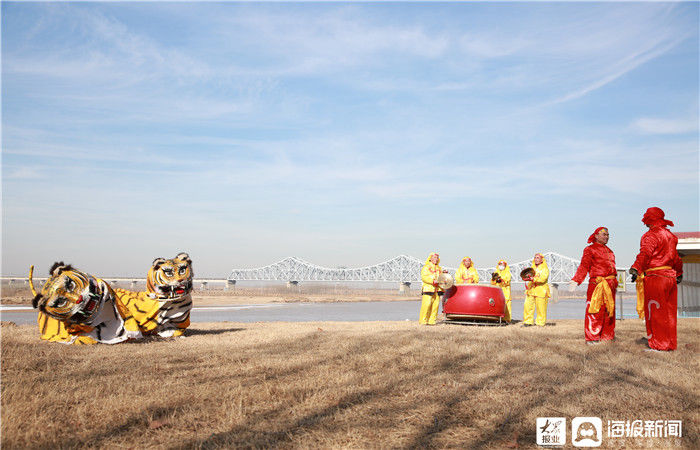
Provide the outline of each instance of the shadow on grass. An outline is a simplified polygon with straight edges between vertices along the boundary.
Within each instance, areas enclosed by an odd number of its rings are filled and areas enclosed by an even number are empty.
[[[475,449],[491,448],[498,443],[504,444],[509,435],[514,432],[514,442],[510,442],[508,446],[531,445],[535,442],[535,427],[533,423],[531,428],[519,429],[514,429],[526,419],[531,411],[550,403],[546,395],[539,395],[531,398],[527,401],[513,406],[509,412],[487,429],[482,430],[482,435],[480,439],[469,443],[469,447]],[[633,368],[623,368],[598,366],[598,377],[586,381],[567,384],[557,394],[557,402],[561,404],[574,404],[589,395],[591,391],[602,385],[611,384],[626,386],[635,386],[639,384],[639,374]],[[675,399],[679,401],[684,398],[694,398],[694,392],[671,386],[651,385],[647,387],[649,392],[656,392],[669,399]],[[411,447],[415,448],[436,447],[429,437],[428,432],[417,440]],[[561,352],[564,347],[560,344],[549,344],[541,343],[542,347],[548,348],[552,353]],[[436,414],[434,419],[436,424],[444,417],[449,417],[449,404],[440,413]],[[514,370],[509,370],[502,375],[507,378],[523,369],[519,367]],[[533,378],[535,384],[539,382],[538,378]],[[556,413],[563,415],[565,414],[552,409]],[[692,402],[694,408],[698,402]],[[559,369],[553,366],[552,370]]]
[[[464,326],[487,327],[504,327],[510,325],[506,322],[483,321],[475,320],[445,320],[437,323],[440,325],[460,325]]]
[[[100,433],[95,434],[87,440],[80,443],[82,445],[95,446],[100,447],[103,442],[110,439],[128,435],[136,430],[148,429],[151,421],[164,420],[169,422],[169,418],[173,416],[178,409],[184,407],[184,402],[167,407],[149,407],[144,410],[142,414],[137,415],[133,415],[118,426],[111,428]],[[66,442],[61,442],[60,447],[73,447],[78,442],[71,442],[68,446]]]
[[[544,326],[540,326],[535,324],[530,324],[520,323],[519,326],[521,328],[531,328],[535,329],[547,327],[552,327],[557,326],[556,322],[546,322]]]
[[[435,390],[435,400],[441,403],[439,411],[424,421],[424,425],[406,442],[397,442],[398,446],[409,448],[423,448],[440,447],[440,434],[454,427],[474,427],[472,415],[464,414],[465,403],[493,383],[493,376],[485,373],[479,374],[479,367],[485,362],[470,351],[462,354],[437,356],[434,364],[421,370],[403,374],[392,382],[345,395],[332,403],[316,408],[299,417],[289,420],[285,417],[290,413],[286,407],[270,409],[248,417],[245,423],[234,426],[225,431],[211,434],[204,438],[197,438],[182,442],[173,448],[266,448],[290,445],[300,435],[314,429],[326,433],[332,433],[338,429],[335,418],[356,407],[377,402],[405,389],[409,386],[421,385],[437,376],[448,372],[455,379],[463,379],[464,374],[471,374],[472,379],[454,390]],[[171,416],[178,408],[178,404],[167,408],[149,408],[142,414],[133,415],[120,424],[87,439],[83,444],[99,446],[112,438],[125,435],[148,425],[147,416],[156,419]],[[495,424],[490,430],[483,430],[476,441],[471,441],[469,446],[484,447],[503,441],[504,431],[508,430],[512,436],[515,427],[530,410],[543,402],[545,398],[538,398],[520,407],[514,407],[503,421]],[[384,412],[396,418],[410,415],[415,409],[415,405],[398,406],[394,404]],[[527,366],[523,361],[503,369],[500,376],[510,378],[526,372]],[[264,369],[268,378],[278,378],[289,379],[289,375],[304,371],[301,366],[290,369],[272,371]],[[365,352],[376,343],[376,338],[360,339],[351,349],[346,349],[347,353]],[[341,353],[318,358],[310,364],[337,364]],[[392,419],[372,423],[378,429],[383,429],[388,433],[392,431]],[[311,337],[305,337],[289,342],[294,347],[309,347]],[[526,442],[534,441],[534,426],[531,435],[525,431],[518,440]],[[365,426],[366,417],[362,416],[357,419],[362,423],[351,423],[344,426]],[[535,386],[538,376],[534,373],[527,377],[530,384]],[[261,353],[274,353],[273,349],[261,347]],[[260,424],[275,424],[267,427]],[[367,374],[357,374],[361,378]]]
[[[545,361],[533,361],[525,356],[510,363],[495,362],[491,356],[463,347],[459,354],[434,355],[434,363],[411,371],[397,372],[395,379],[329,400],[293,417],[288,406],[273,407],[245,416],[244,422],[207,436],[166,444],[171,448],[262,448],[294,446],[302,436],[312,431],[320,435],[332,435],[340,430],[356,428],[361,431],[370,422],[374,429],[390,434],[398,421],[414,416],[420,405],[395,403],[388,401],[407,389],[425,386],[431,393],[424,400],[440,406],[434,414],[426,414],[407,439],[394,442],[396,447],[409,448],[444,447],[446,436],[453,432],[468,430],[460,444],[470,448],[490,448],[508,445],[532,445],[535,441],[535,427],[531,412],[564,404],[576,404],[604,385],[638,386],[641,374],[635,367],[606,366],[610,360],[600,357],[615,356],[605,352],[571,351],[571,340],[560,342],[537,342],[538,350],[554,355],[570,353],[571,357],[564,367],[551,366]],[[402,357],[412,352],[411,341],[424,338],[423,330],[399,334],[388,329],[372,337],[360,338],[350,347],[334,348],[334,338],[320,332],[284,340],[278,345],[261,344],[247,347],[245,352],[262,361],[279,356],[281,349],[290,354],[309,352],[314,356],[309,360],[290,366],[257,365],[239,374],[218,375],[214,378],[223,383],[239,378],[254,386],[261,379],[292,383],[311,367],[337,367],[348,361],[348,355],[378,355],[386,336],[393,336],[392,355],[383,357],[373,373],[358,372],[355,377],[346,381],[346,386],[362,386],[363,379],[381,371],[390,371],[397,355]],[[97,446],[109,444],[110,438],[132,434],[148,425],[148,417],[155,419],[177,417],[179,404],[168,408],[152,409],[128,417],[108,431],[93,436],[80,444]],[[489,396],[482,393],[491,389],[498,378],[505,380],[517,380],[522,392],[517,391],[520,398],[498,414],[494,414],[488,404]],[[647,392],[657,392],[670,400],[695,399],[694,392],[682,389],[677,386],[648,385]],[[567,380],[542,376],[562,370],[582,371],[581,364],[595,367],[597,375]],[[458,383],[441,388],[429,384],[432,380],[445,375]],[[288,397],[302,399],[309,388],[303,384]],[[350,420],[344,419],[345,412],[355,409],[365,412]],[[479,415],[487,414],[494,419],[487,426],[479,425]],[[188,330],[219,333],[241,329],[223,330]],[[245,357],[240,363],[245,366],[251,357]],[[497,377],[490,370],[497,366],[499,370]],[[480,331],[472,329],[470,335],[479,336]],[[447,335],[442,337],[446,342],[453,338]],[[697,402],[691,401],[690,408],[697,407]],[[318,387],[331,391],[333,386]]]
[[[149,344],[155,342],[165,342],[177,340],[191,336],[204,335],[217,335],[245,330],[245,328],[226,328],[222,329],[187,329],[183,337],[163,337],[156,335],[146,335],[140,339],[131,339],[119,344],[122,345],[126,344],[131,345],[140,345]]]
[[[646,337],[643,337],[639,338],[634,341],[636,345],[643,346],[648,348],[648,340]]]
[[[185,334],[186,336],[207,335],[214,335],[223,334],[231,332],[236,332],[246,330],[246,328],[225,328],[223,329],[188,329]]]
[[[353,408],[386,399],[396,392],[446,372],[453,373],[456,378],[465,372],[469,373],[477,370],[478,361],[470,354],[444,355],[437,357],[435,363],[426,369],[404,374],[393,382],[346,395],[331,404],[314,410],[292,421],[284,420],[285,424],[275,425],[275,429],[259,429],[258,424],[268,423],[272,419],[280,419],[289,413],[286,407],[270,410],[251,417],[243,424],[235,426],[224,432],[214,433],[203,439],[195,439],[183,443],[175,448],[268,448],[289,445],[299,435],[315,428],[320,428],[326,433],[336,431],[339,427],[333,422],[334,418]],[[464,393],[457,393],[446,398],[448,408],[440,417],[433,420],[414,446],[419,447],[424,443],[429,444],[434,435],[453,423],[449,419],[455,406],[466,399]],[[348,353],[365,352],[376,343],[376,338],[361,339]],[[469,392],[476,392],[486,387],[491,378],[482,375],[467,387]],[[408,415],[415,409],[415,405],[409,405],[403,408],[392,405],[389,412],[394,416]],[[390,420],[382,424],[373,420],[374,429],[384,429],[389,433],[393,426]],[[334,360],[340,355],[330,355],[315,361],[320,364]],[[365,377],[365,373],[358,375],[359,379]],[[273,372],[269,377],[278,377]],[[363,415],[359,420],[366,420]],[[304,342],[306,337],[299,341]]]
[[[175,448],[183,449],[198,448],[273,448],[290,442],[295,435],[321,424],[324,420],[350,408],[367,402],[381,394],[381,390],[370,390],[346,396],[341,399],[337,403],[303,416],[286,427],[282,427],[277,430],[255,430],[248,426],[244,425],[234,427],[228,431],[213,434],[203,440],[193,440]],[[278,415],[284,414],[284,410],[275,410]]]

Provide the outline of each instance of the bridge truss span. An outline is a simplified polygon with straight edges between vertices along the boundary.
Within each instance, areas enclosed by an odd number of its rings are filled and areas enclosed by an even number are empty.
[[[250,280],[263,281],[343,281],[350,282],[354,281],[377,282],[411,282],[417,280],[423,263],[418,259],[405,255],[401,255],[391,259],[375,265],[357,268],[328,268],[316,265],[296,257],[289,257],[267,266],[251,269],[233,269],[227,280],[236,281]]]
[[[404,255],[400,255],[381,263],[369,266],[356,268],[327,268],[309,262],[297,257],[288,257],[280,261],[263,267],[248,269],[233,269],[228,277],[229,282],[244,281],[276,281],[299,282],[388,282],[415,283],[420,281],[420,271],[424,262],[414,257]],[[549,283],[565,283],[570,281],[577,269],[580,261],[554,252],[543,253],[550,271]],[[525,260],[510,265],[514,283],[522,283],[519,278],[520,271],[531,265],[531,260]],[[488,283],[496,267],[490,268],[477,268],[482,283]],[[457,268],[444,266],[453,276]]]

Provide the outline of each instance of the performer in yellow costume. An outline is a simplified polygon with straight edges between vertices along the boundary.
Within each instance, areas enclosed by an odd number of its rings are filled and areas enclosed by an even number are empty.
[[[476,268],[475,268],[471,258],[469,257],[464,257],[460,265],[455,274],[455,284],[477,284],[479,281],[479,276]]]
[[[534,317],[535,309],[537,314],[535,324],[544,327],[546,322],[547,305],[550,295],[550,291],[548,283],[549,271],[547,264],[542,254],[536,253],[533,259],[532,267],[535,271],[534,278],[527,284],[526,297],[524,307],[523,322],[524,326],[532,326]]]
[[[506,305],[505,318],[504,316],[505,321],[510,323],[512,315],[511,312],[511,282],[512,276],[510,270],[510,268],[505,260],[499,260],[498,262],[496,271],[494,272],[491,284],[501,287],[505,298]]]
[[[436,253],[431,253],[427,259],[425,264],[421,270],[422,290],[422,302],[419,317],[419,324],[428,325],[435,325],[439,307],[439,295],[440,291],[438,285],[438,278],[443,271],[439,265],[439,255]]]

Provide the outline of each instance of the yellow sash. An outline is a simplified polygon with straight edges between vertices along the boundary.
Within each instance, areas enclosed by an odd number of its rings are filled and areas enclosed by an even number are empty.
[[[591,315],[599,312],[602,305],[605,304],[609,317],[613,317],[614,313],[615,302],[613,296],[610,286],[605,280],[610,279],[616,279],[615,275],[604,277],[596,277],[596,286],[593,292],[588,310]]]
[[[639,318],[642,319],[645,317],[644,306],[645,297],[643,280],[645,275],[643,273],[638,275],[636,282],[637,304],[636,308],[638,313]],[[664,269],[673,269],[669,266],[660,266],[652,268],[646,270],[645,273]]]

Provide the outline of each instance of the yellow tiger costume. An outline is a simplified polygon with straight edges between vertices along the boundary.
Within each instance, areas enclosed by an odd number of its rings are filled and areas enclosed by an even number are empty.
[[[91,275],[77,270],[61,262],[56,262],[49,271],[50,276],[44,284],[40,292],[36,291],[33,282],[33,266],[30,267],[29,278],[30,288],[34,297],[32,303],[34,308],[39,308],[38,323],[42,339],[67,344],[93,344],[99,342],[109,344],[114,344],[130,339],[137,339],[143,337],[137,323],[124,305],[120,303],[113,290],[106,282]]]
[[[157,334],[162,337],[181,336],[190,323],[189,317],[192,306],[191,294],[193,286],[192,262],[187,253],[181,253],[172,259],[156,258],[147,274],[147,292],[134,292],[119,288],[113,289],[105,282],[76,270],[62,262],[54,264],[50,271],[51,276],[44,285],[41,294],[37,294],[32,282],[33,265],[30,269],[29,279],[32,292],[35,296],[34,307],[39,308],[38,323],[42,340],[71,344],[117,343],[130,338],[140,338],[144,335]],[[117,310],[124,327],[126,338],[119,340],[106,334],[106,324],[96,328],[84,320],[84,311],[89,306],[94,309],[96,303],[83,303],[82,298],[88,299],[84,285],[108,298]],[[109,323],[113,325],[120,321],[113,317]],[[76,291],[75,293],[66,293],[66,287]]]
[[[193,286],[193,276],[192,261],[187,253],[181,253],[172,259],[156,258],[148,272],[147,279],[147,291],[134,292],[119,288],[115,289],[115,294],[137,322],[142,333],[147,335],[156,334],[162,337],[182,336],[190,323],[190,313],[192,306],[191,294]]]

